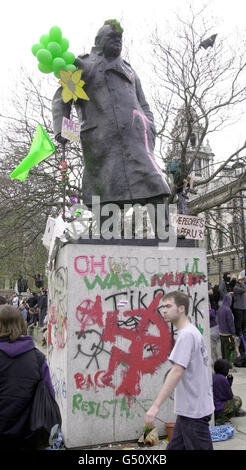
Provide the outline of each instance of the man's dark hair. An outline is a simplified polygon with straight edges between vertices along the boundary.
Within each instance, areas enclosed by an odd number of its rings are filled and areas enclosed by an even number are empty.
[[[9,342],[13,342],[17,340],[19,336],[27,334],[26,324],[20,310],[10,305],[6,304],[0,306],[0,338],[6,337],[9,338]]]
[[[214,370],[216,374],[220,374],[226,376],[228,375],[229,369],[229,362],[225,359],[219,359],[215,361],[214,366]]]
[[[186,317],[188,315],[189,307],[189,299],[188,295],[183,292],[179,291],[174,291],[168,293],[163,296],[163,300],[166,300],[167,298],[171,299],[170,298],[174,299],[175,304],[179,307],[182,306],[186,307],[185,308],[185,313]]]

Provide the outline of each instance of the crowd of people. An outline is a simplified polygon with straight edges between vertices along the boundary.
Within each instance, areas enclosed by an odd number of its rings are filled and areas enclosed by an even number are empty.
[[[22,294],[15,293],[11,296],[5,297],[0,297],[0,305],[5,303],[19,309],[22,315],[24,320],[27,327],[28,334],[31,334],[31,330],[34,326],[38,326],[42,328],[43,333],[43,337],[42,346],[46,346],[46,334],[45,334],[47,327],[47,290],[42,287],[36,292],[28,288],[24,297],[22,292]]]
[[[214,368],[213,381],[213,390],[215,410],[215,421],[216,425],[222,425],[226,423],[234,416],[245,416],[246,413],[241,409],[242,401],[239,396],[234,396],[231,388],[233,380],[233,376],[230,371],[236,371],[232,366],[241,367],[246,367],[246,278],[233,276],[231,277],[229,273],[225,273],[221,282],[213,287],[209,284],[209,302],[210,324],[211,350],[212,363]]]
[[[213,363],[222,356],[222,359],[226,359],[229,363],[230,370],[233,366],[233,364],[237,367],[246,367],[246,278],[242,278],[234,276],[230,277],[229,273],[225,273],[221,282],[213,287],[209,284],[209,303],[210,321],[211,339],[212,361]]]
[[[41,287],[38,292],[32,291],[28,288],[27,290],[27,294],[24,298],[21,294],[14,293],[11,297],[7,299],[7,303],[14,306],[14,307],[19,308],[28,327],[31,325],[35,326],[37,325],[43,328],[45,318],[47,314],[47,290]]]

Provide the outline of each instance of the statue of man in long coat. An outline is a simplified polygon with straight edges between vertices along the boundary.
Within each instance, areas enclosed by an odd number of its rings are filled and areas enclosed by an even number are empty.
[[[92,196],[100,196],[101,203],[113,202],[122,207],[124,203],[131,203],[164,202],[170,193],[170,189],[153,157],[155,138],[155,129],[153,115],[145,98],[138,76],[129,64],[121,58],[122,40],[122,29],[118,22],[109,20],[98,32],[91,53],[77,57],[75,64],[77,68],[83,70],[84,89],[90,101],[77,99],[75,106],[81,125],[81,141],[85,165],[82,184],[83,198],[83,203],[91,208]],[[61,131],[63,115],[69,119],[71,108],[71,103],[64,103],[61,96],[62,88],[59,88],[55,94],[52,107],[54,131],[56,139],[61,142]]]

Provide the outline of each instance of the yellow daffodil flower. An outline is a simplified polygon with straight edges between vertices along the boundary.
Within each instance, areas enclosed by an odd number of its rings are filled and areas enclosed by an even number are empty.
[[[61,80],[58,82],[63,86],[62,95],[63,102],[68,103],[72,98],[75,102],[79,98],[86,100],[89,100],[89,98],[85,92],[82,87],[85,83],[82,79],[81,81],[82,70],[77,70],[73,72],[70,70],[66,71],[62,70],[60,72],[60,76]]]

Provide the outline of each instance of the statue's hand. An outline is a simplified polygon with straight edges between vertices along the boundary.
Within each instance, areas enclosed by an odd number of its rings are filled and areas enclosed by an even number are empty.
[[[56,137],[57,142],[59,142],[61,144],[65,144],[69,141],[67,139],[61,136],[61,134],[58,134]]]

